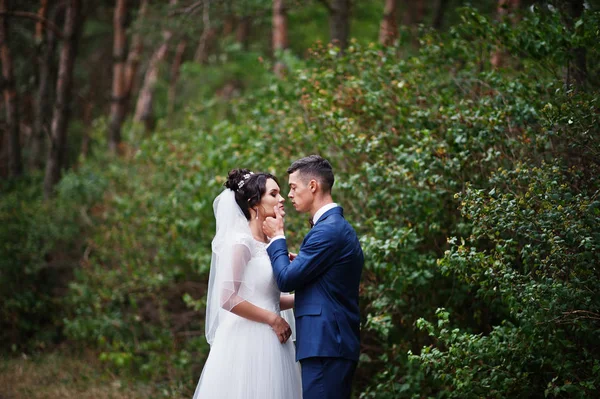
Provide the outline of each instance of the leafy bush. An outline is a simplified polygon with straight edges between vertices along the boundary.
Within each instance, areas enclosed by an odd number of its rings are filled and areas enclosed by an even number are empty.
[[[439,263],[444,274],[452,274],[471,286],[478,287],[475,294],[479,300],[503,309],[504,319],[487,334],[450,328],[448,311],[438,310],[438,327],[421,319],[419,323],[436,341],[434,348],[427,348],[417,357],[436,378],[454,387],[449,397],[527,397],[556,396],[587,397],[598,390],[600,363],[598,347],[600,303],[598,299],[600,247],[600,182],[598,178],[600,141],[592,131],[597,130],[597,97],[570,93],[566,98],[556,98],[542,109],[542,129],[548,133],[539,139],[539,144],[553,149],[555,157],[549,162],[534,156],[516,163],[510,170],[500,168],[491,174],[485,188],[476,188],[469,184],[460,197],[462,215],[474,225],[470,237],[450,239],[452,246]]]
[[[203,298],[214,225],[211,200],[220,192],[228,169],[241,166],[276,173],[285,184],[283,172],[293,159],[316,152],[330,159],[336,169],[335,199],[344,206],[346,216],[358,231],[367,257],[361,291],[363,314],[363,349],[355,385],[361,398],[589,396],[599,385],[598,316],[598,182],[598,92],[565,87],[559,73],[576,45],[588,49],[590,72],[597,69],[597,35],[587,21],[598,21],[598,14],[586,10],[580,24],[565,36],[560,14],[533,8],[515,27],[503,21],[493,22],[471,9],[461,10],[462,23],[445,35],[424,31],[417,55],[400,58],[399,49],[352,43],[342,55],[334,47],[315,44],[306,63],[293,59],[287,79],[278,81],[268,73],[259,76],[265,87],[230,101],[191,101],[169,125],[163,120],[156,135],[139,139],[135,127],[126,129],[130,145],[123,160],[97,158],[91,161],[106,183],[98,193],[83,185],[84,171],[75,172],[62,186],[79,202],[89,203],[102,191],[104,200],[88,209],[91,228],[86,254],[66,297],[65,331],[72,340],[101,350],[100,358],[121,371],[142,374],[168,387],[164,394],[191,394],[208,351],[203,335]],[[293,248],[307,231],[303,218],[290,213],[286,223]],[[513,55],[502,69],[492,69],[489,60],[499,49]],[[204,70],[219,81],[241,72],[234,67]],[[185,73],[198,77],[203,72],[190,67]],[[256,60],[244,59],[251,68],[259,68]]]
[[[59,337],[62,311],[60,298],[66,290],[71,270],[76,266],[84,244],[78,237],[86,228],[87,210],[102,194],[104,182],[101,176],[84,168],[79,174],[67,174],[57,188],[58,194],[56,201],[43,202],[41,189],[42,183],[38,175],[28,180],[4,183],[1,191],[7,191],[0,202],[0,240],[2,244],[0,250],[0,338],[14,350],[22,346],[40,348]]]

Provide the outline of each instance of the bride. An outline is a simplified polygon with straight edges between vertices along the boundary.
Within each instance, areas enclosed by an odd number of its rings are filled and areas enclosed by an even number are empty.
[[[193,399],[300,399],[302,395],[300,369],[295,359],[294,343],[290,339],[294,318],[281,311],[293,308],[295,296],[282,294],[276,285],[266,247],[268,240],[262,231],[262,224],[266,217],[274,215],[274,207],[279,206],[283,211],[283,200],[278,183],[273,175],[262,173],[255,174],[246,169],[236,169],[229,173],[226,189],[216,198],[213,204],[216,221],[216,234],[213,240],[206,315],[206,337],[211,349],[195,392]]]

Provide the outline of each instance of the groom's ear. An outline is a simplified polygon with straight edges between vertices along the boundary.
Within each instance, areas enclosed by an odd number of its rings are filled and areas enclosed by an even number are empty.
[[[318,187],[318,183],[315,179],[311,179],[309,183],[309,188],[312,194],[316,193]]]

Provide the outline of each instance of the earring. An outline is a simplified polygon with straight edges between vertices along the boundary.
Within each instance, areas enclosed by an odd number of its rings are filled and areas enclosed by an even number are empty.
[[[258,221],[258,215],[259,217],[258,213],[258,209],[255,210],[256,214],[256,218]]]

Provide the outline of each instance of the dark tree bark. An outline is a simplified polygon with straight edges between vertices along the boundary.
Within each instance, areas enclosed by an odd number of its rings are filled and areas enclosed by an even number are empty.
[[[99,65],[106,65],[105,60],[109,59],[112,49],[107,49],[105,45],[102,50],[95,52],[85,59],[83,66],[87,73],[88,89],[85,95],[80,98],[83,127],[82,132],[82,138],[80,154],[83,161],[87,158],[91,150],[92,141],[89,133],[93,130],[93,123],[97,100],[103,96],[98,93],[104,93],[107,79],[106,72],[103,68],[95,68]],[[100,112],[104,111],[100,107]]]
[[[143,41],[139,33],[135,33],[131,39],[131,43],[125,66],[124,79],[124,96],[126,97],[124,111],[125,116],[129,113],[130,105],[130,101],[132,94],[135,90],[135,83],[140,61],[141,54],[143,49]],[[144,19],[147,11],[148,0],[141,0],[138,13],[138,18],[140,21]]]
[[[272,29],[273,37],[273,50],[276,57],[278,53],[286,49],[288,46],[287,17],[287,11],[285,7],[284,0],[273,0],[273,25]],[[274,67],[274,71],[277,76],[283,76],[285,68],[284,64],[281,60],[277,60]]]
[[[586,49],[583,47],[579,47],[571,49],[571,59],[567,68],[566,81],[567,88],[570,84],[570,80],[572,79],[576,87],[581,88],[585,86],[588,77],[587,64],[587,58]],[[569,8],[569,15],[567,18],[567,23],[570,29],[573,30],[575,22],[582,16],[584,9],[584,0],[570,0],[568,4]]]
[[[152,131],[154,127],[153,102],[155,89],[158,79],[160,65],[165,59],[171,39],[173,35],[171,31],[165,30],[163,33],[163,41],[153,54],[148,66],[140,92],[136,106],[134,121],[143,123],[147,132]],[[175,6],[178,0],[170,0],[171,6]]]
[[[43,26],[47,29],[54,31],[55,35],[63,40],[62,34],[57,26],[49,20],[41,18],[39,14],[29,12],[17,11],[0,11],[0,16],[12,17],[29,19],[37,21],[37,22],[41,22]],[[63,5],[60,2],[59,5]]]
[[[514,12],[517,11],[521,0],[498,0],[498,4],[496,18],[500,21],[508,15],[514,15]],[[491,63],[494,68],[499,68],[505,63],[506,53],[499,49],[491,56]],[[513,24],[515,22],[514,17],[512,20]]]
[[[39,20],[36,24],[36,30],[35,35],[36,45],[40,45],[43,41],[44,35],[44,25],[43,20],[47,20],[48,12],[48,0],[40,0],[40,7],[38,12]]]
[[[194,56],[194,60],[199,63],[204,64],[208,64],[210,54],[214,52],[215,48],[215,40],[217,36],[217,30],[214,28],[210,28],[207,30],[203,31],[197,48]]]
[[[350,0],[332,0],[330,8],[330,39],[333,44],[343,50],[347,47],[350,33],[350,6],[351,8]]]
[[[249,41],[250,31],[252,20],[250,16],[244,16],[239,19],[238,24],[236,31],[236,42],[240,44],[243,49],[247,50],[249,45]]]
[[[0,59],[2,63],[3,96],[5,103],[6,117],[8,130],[9,164],[9,172],[10,176],[15,177],[20,176],[23,171],[20,143],[20,133],[19,129],[20,123],[19,116],[18,99],[13,69],[12,57],[8,41],[8,18],[4,13],[0,18]],[[8,0],[0,0],[0,12],[8,12]]]
[[[154,127],[153,102],[154,92],[158,79],[160,65],[165,59],[170,41],[172,37],[172,33],[166,30],[163,34],[163,42],[154,53],[150,61],[145,75],[143,84],[140,90],[136,107],[134,118],[135,122],[140,122],[144,124],[146,131],[152,131]]]
[[[4,121],[0,121],[0,177],[7,177],[9,174],[9,158],[8,131],[7,126]],[[0,88],[4,87],[4,80],[2,75],[0,72]],[[0,112],[4,112],[4,104],[2,100],[0,100]]]
[[[127,22],[127,0],[117,0],[115,6],[113,24],[114,28],[113,47],[113,71],[112,92],[108,142],[111,153],[116,154],[121,140],[121,128],[125,115],[126,90],[125,89],[125,65],[127,54],[126,21]]]
[[[56,97],[53,114],[51,130],[51,135],[46,166],[44,184],[44,195],[47,199],[52,195],[54,187],[59,182],[66,159],[67,132],[70,115],[70,105],[73,80],[73,72],[76,56],[81,24],[81,0],[68,0],[63,34],[64,40],[61,48],[56,89]]]
[[[425,14],[425,0],[403,0],[403,12],[402,21],[403,25],[408,26],[415,26],[422,22],[424,18]]]
[[[416,1],[415,2],[415,18],[414,23],[417,25],[423,22],[425,18],[426,10],[426,0],[418,0]]]
[[[50,92],[52,77],[52,71],[53,59],[56,42],[54,31],[44,29],[44,25],[40,20],[36,25],[36,33],[35,37],[38,68],[38,88],[33,109],[34,115],[33,128],[31,146],[30,167],[34,169],[42,169],[44,165],[45,152],[48,133],[48,123],[51,112],[50,101]],[[48,0],[41,0],[38,15],[41,19],[48,19]],[[51,21],[55,19],[55,15],[58,11],[58,7],[54,7],[50,17]]]
[[[437,0],[437,3],[435,8],[433,21],[432,24],[433,28],[438,30],[442,27],[446,10],[449,2],[448,0]]]
[[[418,25],[423,22],[425,15],[425,0],[403,0],[403,7],[402,24],[405,26],[410,28],[411,36],[411,40],[413,47],[419,47],[418,34]]]
[[[236,17],[233,15],[229,15],[227,16],[226,16],[223,22],[223,24],[222,33],[224,37],[229,35],[233,33],[234,31],[235,26],[236,22]]]
[[[211,48],[216,35],[216,30],[211,26],[210,15],[210,1],[206,0],[203,4],[203,31],[194,57],[195,61],[203,64],[207,64]]]
[[[171,69],[168,93],[168,115],[171,116],[175,110],[176,92],[177,84],[184,55],[187,44],[186,40],[182,40],[177,46],[174,60]]]
[[[381,45],[387,46],[392,45],[398,37],[397,14],[397,0],[386,0],[384,8],[384,14],[381,22],[379,36],[379,41]]]
[[[83,106],[83,110],[82,119],[84,127],[82,140],[81,147],[81,156],[84,160],[88,157],[90,150],[90,144],[91,140],[89,132],[92,128],[93,116],[94,101],[93,101],[96,91],[94,87],[96,85],[95,81],[90,81],[90,90]],[[90,70],[90,80],[95,79],[95,73]]]

